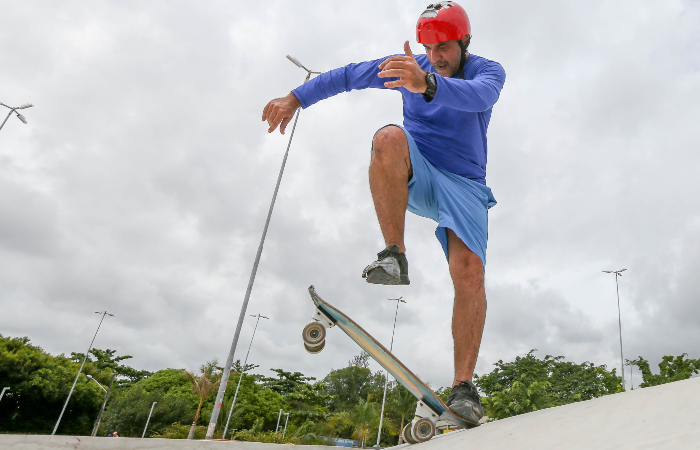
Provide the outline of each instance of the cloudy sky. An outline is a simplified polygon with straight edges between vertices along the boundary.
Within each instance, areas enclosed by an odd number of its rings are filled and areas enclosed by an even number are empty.
[[[25,336],[52,353],[84,352],[100,320],[94,311],[109,310],[94,345],[133,355],[132,366],[152,370],[168,367],[195,369],[208,359],[227,357],[272,193],[289,135],[269,134],[260,119],[263,105],[302,83],[305,73],[284,58],[288,53],[318,72],[399,52],[407,38],[416,54],[424,51],[415,41],[414,25],[427,0],[330,2],[326,1],[94,1],[62,2],[2,2],[0,49],[0,102],[13,106],[31,102],[26,125],[12,116],[0,133],[0,335]],[[601,270],[628,268],[619,281],[625,358],[643,356],[655,364],[666,354],[700,358],[700,154],[700,2],[694,0],[463,1],[473,26],[472,53],[501,62],[508,77],[490,123],[487,181],[499,203],[491,210],[487,274],[488,317],[477,372],[486,373],[498,359],[508,360],[533,350],[619,368],[619,342],[615,279]],[[409,302],[400,308],[394,353],[434,387],[448,385],[452,378],[451,306],[452,288],[444,256],[429,220],[408,215],[406,239],[413,283],[407,287],[367,286],[359,274],[383,247],[366,177],[371,138],[377,127],[401,121],[401,98],[396,92],[369,90],[340,95],[305,110],[300,117],[248,310],[271,318],[260,323],[249,361],[260,365],[259,374],[278,367],[320,377],[346,363],[359,349],[339,330],[331,330],[325,350],[317,356],[305,353],[299,334],[313,312],[306,288],[313,283],[320,295],[350,315],[382,342],[389,343],[395,304],[385,299],[402,296]],[[236,358],[244,358],[256,319],[247,317]]]

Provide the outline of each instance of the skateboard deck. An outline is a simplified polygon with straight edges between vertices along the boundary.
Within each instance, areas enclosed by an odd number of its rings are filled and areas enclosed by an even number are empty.
[[[349,317],[320,297],[316,292],[314,286],[309,286],[309,292],[317,310],[312,317],[314,321],[305,327],[303,335],[307,351],[314,353],[320,352],[325,345],[325,329],[336,325],[340,328],[388,372],[418,400],[416,415],[413,424],[420,419],[428,419],[433,424],[432,437],[438,420],[462,428],[470,428],[480,425],[463,419],[454,414],[436,394],[380,343]],[[424,422],[423,434],[418,430],[417,437],[415,432],[412,439],[417,442],[422,442],[428,431]],[[404,436],[404,440],[411,442],[411,435]]]

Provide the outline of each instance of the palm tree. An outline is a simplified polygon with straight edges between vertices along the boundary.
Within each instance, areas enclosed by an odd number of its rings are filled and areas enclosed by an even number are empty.
[[[357,405],[350,412],[349,418],[353,425],[353,436],[361,441],[360,445],[363,449],[366,441],[370,436],[372,429],[378,427],[379,417],[379,412],[377,409],[377,404],[370,400],[370,396],[369,394],[366,401],[361,399]]]
[[[415,412],[416,404],[416,399],[406,388],[400,385],[397,385],[394,391],[390,401],[391,408],[401,417],[401,424],[398,431],[399,437],[398,445],[401,445],[403,440],[403,436],[401,432],[403,430],[406,419],[412,419]]]
[[[197,375],[186,370],[183,372],[185,376],[193,381],[192,392],[198,394],[199,398],[199,404],[191,427],[187,439],[194,439],[196,424],[199,418],[204,400],[213,392],[218,389],[222,377],[221,369],[218,365],[218,360],[214,359],[207,362],[200,367],[200,373]]]

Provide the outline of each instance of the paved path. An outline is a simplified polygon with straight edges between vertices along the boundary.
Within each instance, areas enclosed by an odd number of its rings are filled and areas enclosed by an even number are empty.
[[[486,424],[474,429],[458,431],[439,436],[425,443],[412,446],[411,450],[494,450],[498,449],[533,450],[550,450],[659,449],[677,450],[700,449],[700,377],[659,386],[635,390],[526,414]]]

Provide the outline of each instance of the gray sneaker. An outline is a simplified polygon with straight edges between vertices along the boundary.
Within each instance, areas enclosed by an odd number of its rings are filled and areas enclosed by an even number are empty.
[[[377,254],[378,259],[363,270],[362,276],[369,283],[387,285],[409,285],[410,283],[408,276],[408,264],[405,253],[399,253],[399,248],[395,244],[386,248]]]
[[[484,416],[484,411],[481,405],[480,400],[476,386],[470,381],[461,381],[458,385],[452,388],[450,395],[446,404],[454,413],[470,422],[477,423]]]

